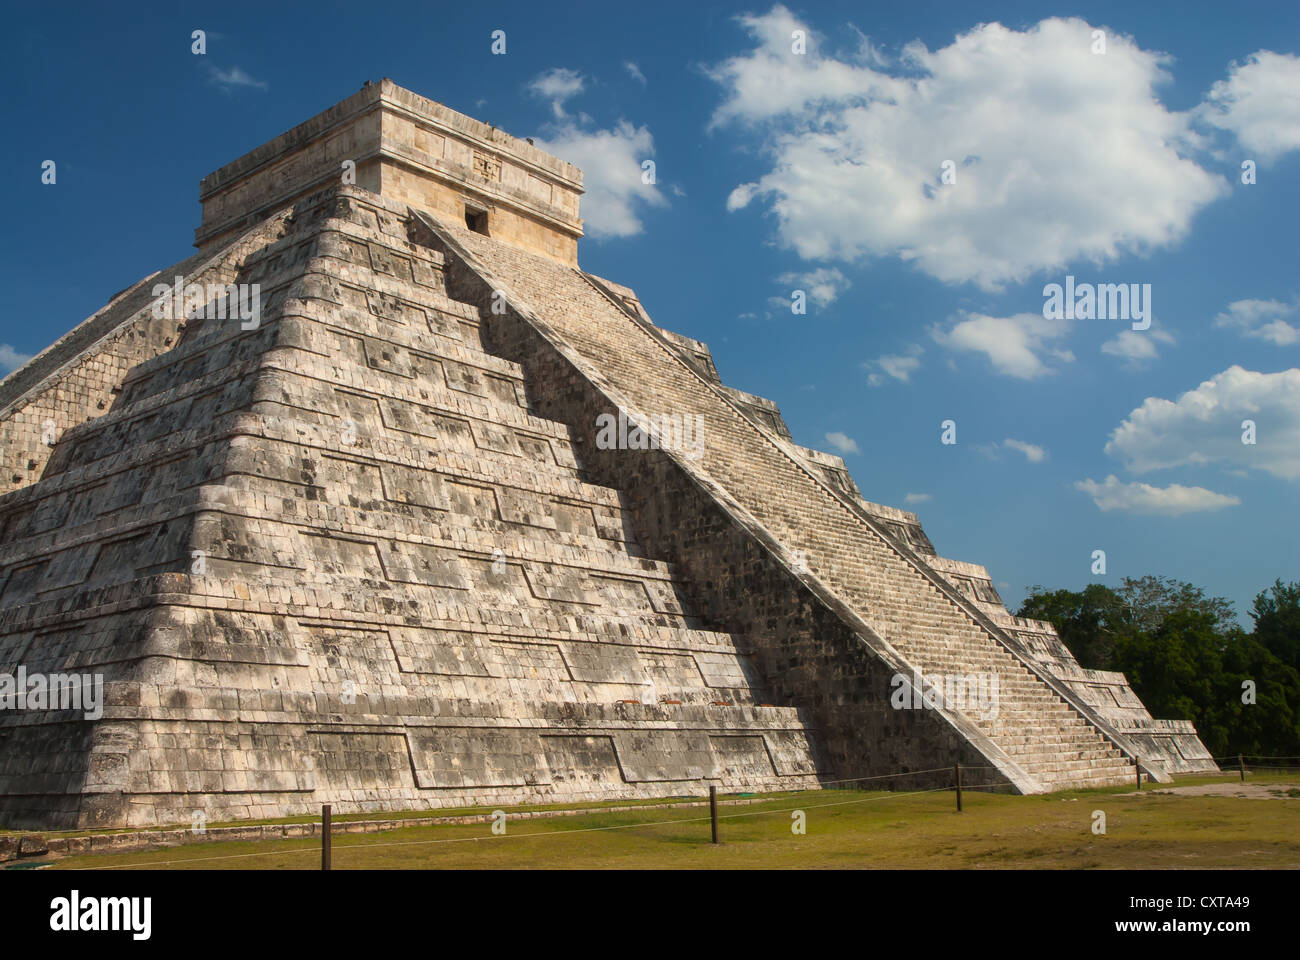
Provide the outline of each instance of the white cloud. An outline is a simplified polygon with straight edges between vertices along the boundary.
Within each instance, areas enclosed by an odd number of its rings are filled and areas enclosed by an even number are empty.
[[[825,307],[834,301],[842,292],[850,287],[852,283],[836,268],[819,268],[814,270],[801,273],[791,272],[778,277],[777,282],[784,284],[794,284],[799,289],[803,289],[809,298],[820,307]]]
[[[1300,368],[1273,373],[1256,372],[1234,365],[1172,401],[1160,398],[1148,398],[1115,429],[1105,447],[1106,453],[1121,460],[1129,470],[1139,473],[1179,466],[1219,463],[1228,468],[1258,469],[1288,480],[1300,479]],[[1256,423],[1256,443],[1244,444],[1242,422],[1248,418]]]
[[[921,366],[920,356],[924,349],[918,344],[910,344],[904,354],[883,355],[862,365],[866,368],[874,371],[868,374],[868,384],[872,386],[881,386],[887,376],[905,383],[910,382],[910,375]]]
[[[1300,343],[1300,329],[1283,319],[1300,314],[1300,306],[1272,300],[1244,299],[1229,304],[1226,309],[1215,317],[1214,323],[1215,327],[1235,329],[1245,336],[1265,340],[1279,346],[1291,346]]]
[[[1158,329],[1153,326],[1144,331],[1122,330],[1114,337],[1104,342],[1100,349],[1102,353],[1118,357],[1126,361],[1125,365],[1131,368],[1136,368],[1148,361],[1157,359],[1159,355],[1156,343],[1172,344],[1176,339],[1166,331]]]
[[[596,238],[625,237],[639,234],[644,230],[640,215],[647,207],[665,206],[668,201],[654,184],[643,183],[641,162],[652,158],[654,151],[653,139],[648,128],[633,126],[625,120],[612,129],[588,131],[569,121],[560,125],[551,136],[535,138],[537,146],[583,169],[585,192],[581,206],[586,234]]]
[[[841,432],[830,432],[825,434],[826,441],[842,454],[857,454],[861,452],[854,439]]]
[[[931,501],[933,498],[931,494],[925,493],[907,493],[903,501],[908,504],[917,504]]]
[[[1288,151],[1300,149],[1300,57],[1262,50],[1253,54],[1242,63],[1233,62],[1227,78],[1214,83],[1201,110],[1201,117],[1211,125],[1230,131],[1243,148],[1267,164]]]
[[[1023,454],[1029,463],[1041,463],[1047,458],[1047,451],[1041,446],[1010,438],[1003,440],[1004,448],[1015,450]]]
[[[729,213],[748,205],[758,190],[758,184],[754,183],[740,184],[729,193],[726,203],[726,208]]]
[[[1068,332],[1069,322],[1062,319],[1047,319],[1040,314],[1024,313],[1005,318],[963,312],[952,326],[946,330],[936,325],[929,330],[934,341],[949,350],[984,353],[998,373],[1021,379],[1036,379],[1056,373],[1056,369],[1048,364],[1048,358],[1071,363],[1075,358],[1069,351],[1050,346]]]
[[[1240,499],[1236,496],[1220,494],[1202,487],[1189,487],[1178,484],[1160,487],[1144,483],[1125,483],[1110,474],[1103,483],[1099,483],[1091,479],[1075,482],[1075,488],[1090,495],[1102,512],[1115,511],[1175,516],[1187,513],[1219,509],[1240,504]]]
[[[1140,49],[1131,38],[1111,33],[1105,56],[1091,54],[1091,26],[1080,19],[1049,19],[1023,31],[982,23],[933,52],[917,41],[904,48],[898,66],[889,73],[874,59],[860,54],[842,59],[822,52],[822,39],[781,5],[764,14],[739,18],[757,46],[710,69],[725,94],[711,124],[748,124],[762,133],[772,166],[758,181],[735,187],[726,204],[733,211],[761,197],[776,215],[780,242],[808,260],[898,256],[946,283],[974,282],[987,290],[1083,259],[1099,262],[1176,243],[1185,235],[1196,212],[1229,189],[1225,178],[1209,173],[1183,154],[1196,137],[1189,113],[1170,112],[1154,93],[1168,79],[1166,55]],[[794,28],[810,31],[807,54],[792,54],[789,35]],[[956,184],[940,183],[941,164],[955,163]]]
[[[31,360],[33,356],[20,353],[7,343],[0,343],[0,376],[6,375]]]
[[[567,117],[564,105],[567,100],[583,91],[585,84],[583,77],[577,71],[557,67],[540,73],[529,82],[528,89],[533,95],[551,102],[552,110],[556,118],[562,120]]]
[[[1006,450],[1013,450],[1023,455],[1028,463],[1040,463],[1047,459],[1047,451],[1041,446],[1007,437],[1002,443],[992,442],[976,445],[974,449],[982,455],[992,460],[1000,460],[1002,453]]]
[[[572,118],[566,111],[565,103],[585,90],[585,80],[579,72],[557,66],[535,76],[526,87],[532,94],[550,102],[555,121],[544,134],[533,138],[537,146],[579,167],[583,172],[584,194],[581,205],[585,234],[597,239],[634,236],[644,231],[640,217],[646,208],[667,205],[668,201],[655,184],[643,182],[643,163],[654,158],[653,138],[647,126],[637,127],[624,119],[611,129],[591,129],[591,118],[582,112]],[[627,62],[625,68],[635,69],[635,64]]]
[[[237,66],[225,70],[209,65],[209,73],[211,81],[226,92],[230,92],[236,88],[249,88],[267,90],[269,86],[268,82],[256,80],[241,68]]]
[[[625,61],[623,65],[625,69],[631,77],[643,87],[647,85],[647,81],[645,76],[637,64],[632,61]]]

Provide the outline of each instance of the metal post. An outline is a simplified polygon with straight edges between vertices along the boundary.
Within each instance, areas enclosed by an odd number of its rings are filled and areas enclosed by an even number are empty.
[[[956,797],[957,811],[962,812],[962,785],[960,763],[954,765],[956,792]]]
[[[716,786],[711,785],[709,789],[710,809],[712,832],[712,843],[718,844],[718,826],[717,811]]]
[[[326,871],[331,870],[331,804],[325,804],[322,808],[322,870]]]
[[[1244,756],[1239,753],[1239,765],[1241,782],[1245,782],[1245,775]]]

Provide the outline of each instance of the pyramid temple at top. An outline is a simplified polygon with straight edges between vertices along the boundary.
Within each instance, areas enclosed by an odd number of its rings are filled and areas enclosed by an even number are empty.
[[[102,703],[11,696],[0,712],[0,825],[58,827],[139,825],[308,814],[329,801],[338,812],[604,799],[801,788],[907,772],[880,784],[913,790],[948,785],[959,762],[966,782],[1023,793],[1132,782],[1137,764],[1154,779],[1216,768],[1188,721],[1152,719],[1121,674],[1082,669],[1047,623],[1010,616],[983,567],[938,556],[915,514],[864,500],[840,458],[796,445],[773,402],[723,385],[705,344],[655,325],[632,290],[579,268],[581,171],[527,143],[383,80],[204,178],[197,255],[142,279],[0,383],[0,681],[102,677]]]

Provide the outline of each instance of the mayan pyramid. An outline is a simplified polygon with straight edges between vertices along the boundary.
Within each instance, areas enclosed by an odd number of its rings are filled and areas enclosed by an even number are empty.
[[[1009,615],[983,567],[938,557],[915,514],[865,501],[839,458],[795,445],[774,403],[723,385],[704,344],[654,325],[632,290],[579,269],[581,171],[524,142],[385,81],[371,86],[203,179],[196,255],[140,280],[0,384],[0,674],[102,676],[101,716],[57,704],[0,711],[0,825],[56,827],[136,825],[305,814],[330,801],[339,812],[697,794],[707,789],[773,791],[911,770],[900,788],[945,786],[960,762],[967,782],[1027,793],[1133,781],[1136,762],[1155,779],[1214,766],[1189,722],[1153,720],[1121,675],[1081,669],[1047,624]],[[922,708],[896,709],[897,679],[938,676],[996,678],[997,710],[975,710],[931,697]],[[255,320],[236,312],[229,286],[260,291]],[[616,445],[599,442],[598,424],[626,426]]]

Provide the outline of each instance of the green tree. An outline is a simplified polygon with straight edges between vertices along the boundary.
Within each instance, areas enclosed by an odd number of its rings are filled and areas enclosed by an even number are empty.
[[[1199,720],[1208,719],[1215,698],[1216,678],[1221,674],[1223,641],[1213,616],[1203,611],[1181,610],[1168,614],[1154,632],[1135,630],[1124,634],[1116,643],[1112,660],[1113,668],[1123,672],[1136,693],[1154,717],[1190,719],[1200,728]]]
[[[1254,635],[1257,640],[1283,662],[1300,672],[1300,581],[1285,583],[1278,578],[1272,586],[1256,596],[1251,613],[1254,624]]]
[[[1212,618],[1216,631],[1225,635],[1238,626],[1232,602],[1224,598],[1207,596],[1202,588],[1173,578],[1153,575],[1137,578],[1125,577],[1116,592],[1125,606],[1127,624],[1134,629],[1150,632],[1157,631],[1168,616],[1181,611],[1194,611],[1203,613]]]
[[[1219,687],[1205,722],[1217,744],[1221,738],[1222,746],[1209,747],[1216,756],[1230,756],[1240,753],[1249,756],[1300,756],[1300,672],[1277,657],[1253,635],[1242,634],[1236,642],[1230,644],[1223,653]],[[1254,686],[1253,704],[1244,701],[1247,680]]]

